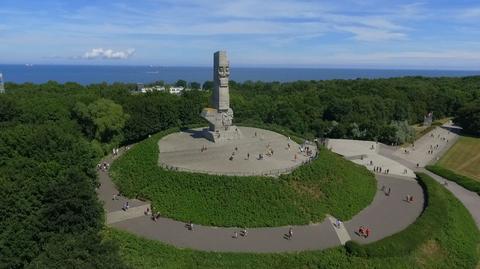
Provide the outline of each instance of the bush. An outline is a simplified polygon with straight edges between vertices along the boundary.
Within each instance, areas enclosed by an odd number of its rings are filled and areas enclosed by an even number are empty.
[[[366,257],[367,255],[367,253],[364,247],[357,242],[355,241],[349,240],[351,241],[347,241],[344,246],[348,254],[359,257]]]

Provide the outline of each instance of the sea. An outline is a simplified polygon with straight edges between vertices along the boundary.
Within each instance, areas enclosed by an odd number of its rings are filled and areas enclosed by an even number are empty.
[[[3,75],[5,82],[23,83],[27,82],[36,83],[42,83],[52,80],[60,83],[71,82],[76,82],[83,85],[102,82],[111,83],[117,82],[132,83],[142,83],[146,84],[161,81],[168,83],[173,83],[181,79],[190,82],[197,82],[202,83],[213,78],[211,67],[172,67],[150,66],[112,66],[62,65],[0,65],[0,71]],[[253,81],[263,81],[268,82],[272,81],[287,82],[301,80],[318,80],[371,78],[385,78],[411,76],[438,77],[453,77],[476,76],[480,75],[480,71],[428,70],[390,69],[363,69],[319,68],[270,68],[230,67],[230,79],[238,82]]]

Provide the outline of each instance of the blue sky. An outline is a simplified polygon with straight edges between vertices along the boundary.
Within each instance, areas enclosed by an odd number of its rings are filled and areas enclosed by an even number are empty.
[[[480,1],[426,1],[364,0],[329,1],[283,0],[239,0],[233,1],[205,0],[111,0],[107,1],[67,0],[2,0],[0,10],[0,63],[150,65],[177,66],[206,66],[211,64],[213,51],[227,49],[232,65],[238,66],[404,68],[480,70]]]

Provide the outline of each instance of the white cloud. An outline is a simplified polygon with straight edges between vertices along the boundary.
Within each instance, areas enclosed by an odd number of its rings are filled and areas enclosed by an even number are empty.
[[[366,27],[347,26],[345,27],[335,27],[339,30],[351,33],[354,35],[354,39],[360,41],[374,42],[378,41],[405,40],[407,37],[405,33],[399,32],[382,29]]]
[[[95,48],[91,50],[84,53],[84,55],[80,58],[87,59],[127,59],[131,57],[135,53],[135,49],[128,49],[124,51],[114,51],[113,49]]]

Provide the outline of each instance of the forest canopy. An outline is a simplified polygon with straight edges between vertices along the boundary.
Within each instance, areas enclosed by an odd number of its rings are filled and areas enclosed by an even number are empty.
[[[43,84],[6,84],[7,94],[0,94],[0,228],[0,268],[47,267],[56,268],[123,267],[113,243],[103,240],[99,234],[103,226],[103,212],[95,192],[97,181],[94,167],[101,157],[114,147],[138,141],[162,130],[194,124],[207,125],[199,115],[201,110],[208,105],[212,85],[210,81],[203,84],[202,90],[191,90],[177,96],[162,92],[132,94],[135,85],[121,83],[82,85],[75,83],[60,84],[52,81]],[[234,122],[248,124],[265,124],[282,126],[305,137],[326,137],[376,140],[388,143],[401,143],[413,138],[409,125],[423,121],[423,116],[432,111],[435,118],[451,117],[469,132],[478,134],[479,124],[480,77],[446,78],[405,77],[401,78],[366,80],[297,81],[289,83],[248,81],[243,83],[231,82],[231,105],[235,113]],[[190,82],[196,89],[201,86]],[[181,81],[181,85],[188,85],[187,81]],[[66,256],[71,258],[65,264]]]

